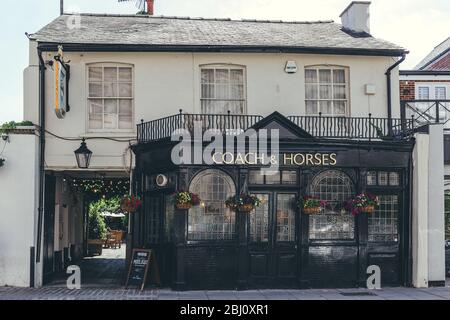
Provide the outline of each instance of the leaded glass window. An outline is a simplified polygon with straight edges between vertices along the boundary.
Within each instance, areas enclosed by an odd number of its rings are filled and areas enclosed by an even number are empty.
[[[190,209],[188,217],[188,240],[232,240],[235,236],[235,213],[227,208],[225,204],[226,199],[236,194],[235,184],[230,176],[219,170],[206,170],[197,175],[193,180],[190,187],[190,191],[199,195],[202,201],[202,205],[194,208]]]
[[[295,242],[295,206],[296,194],[277,194],[276,210],[277,224],[277,242]]]
[[[297,178],[298,176],[297,171],[285,170],[274,172],[264,172],[259,169],[255,170],[249,170],[249,183],[252,185],[264,185],[262,184],[271,185],[293,185],[297,184]]]
[[[399,173],[395,172],[391,172],[390,174],[389,172],[389,185],[392,186],[399,186],[400,182],[400,180]]]
[[[388,172],[379,172],[378,175],[378,182],[380,186],[387,186],[388,184]]]
[[[269,194],[255,194],[261,201],[261,205],[253,210],[250,214],[250,240],[253,242],[268,242],[269,240],[268,228],[269,220]]]
[[[354,195],[353,184],[348,175],[340,171],[334,170],[329,170],[321,173],[314,178],[311,184],[310,191],[312,196],[318,197],[319,199],[327,201],[327,205],[320,214],[310,215],[309,220],[309,233],[310,239],[315,240],[340,239],[354,239],[354,217],[342,209],[342,204]]]
[[[383,195],[379,197],[380,199],[380,205],[377,209],[373,214],[369,215],[368,221],[369,231],[369,241],[396,242],[398,241],[398,221],[399,203],[399,199],[397,195]]]
[[[376,171],[372,171],[367,173],[367,185],[372,186],[376,186],[377,184],[377,173]]]

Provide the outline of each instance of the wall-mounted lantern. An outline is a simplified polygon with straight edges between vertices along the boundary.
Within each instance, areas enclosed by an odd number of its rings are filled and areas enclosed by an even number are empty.
[[[84,138],[83,137],[82,142],[80,148],[75,151],[76,160],[79,168],[82,169],[88,169],[90,164],[90,161],[92,156],[92,152],[88,149]]]

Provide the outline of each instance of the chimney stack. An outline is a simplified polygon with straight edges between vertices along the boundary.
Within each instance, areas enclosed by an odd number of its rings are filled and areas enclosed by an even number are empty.
[[[353,1],[340,15],[343,27],[346,30],[358,33],[365,33],[370,34],[370,1]]]
[[[150,15],[154,15],[154,0],[146,0],[147,2],[147,14]]]

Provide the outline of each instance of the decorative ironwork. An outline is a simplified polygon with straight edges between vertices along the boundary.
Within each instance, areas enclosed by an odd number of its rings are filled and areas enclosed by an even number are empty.
[[[411,119],[398,119],[378,118],[372,117],[370,113],[368,117],[350,117],[314,116],[289,116],[288,119],[313,136],[322,138],[356,139],[361,140],[401,140],[406,139],[414,132],[414,121]]]
[[[203,132],[207,130],[217,130],[218,134],[229,135],[237,135],[247,130],[258,122],[264,118],[262,116],[254,115],[233,115],[230,113],[224,115],[222,114],[184,114],[180,112],[180,114],[148,122],[142,122],[138,126],[137,130],[138,134],[138,141],[141,143],[149,142],[169,138],[175,132],[180,132],[186,130],[193,136],[195,122],[200,122]]]
[[[323,138],[353,139],[366,140],[397,140],[408,139],[414,131],[415,119],[395,119],[367,117],[340,117],[320,116],[291,116],[287,118],[313,136]],[[181,112],[179,114],[148,122],[143,121],[137,125],[137,138],[139,143],[145,143],[170,138],[173,133],[186,131],[193,135],[194,127],[194,122],[200,122],[203,132],[207,130],[217,130],[217,134],[230,135],[237,135],[247,130],[264,118],[258,115],[234,115],[230,113],[226,114],[185,114]]]

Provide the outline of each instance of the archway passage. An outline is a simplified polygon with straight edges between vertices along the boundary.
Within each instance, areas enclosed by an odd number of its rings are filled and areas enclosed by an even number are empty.
[[[126,175],[112,175],[94,176],[66,173],[54,177],[55,183],[55,204],[54,225],[53,233],[47,230],[48,238],[52,238],[52,252],[46,260],[46,268],[49,272],[45,284],[49,286],[66,287],[66,281],[69,276],[66,271],[69,266],[79,266],[81,271],[81,287],[119,287],[123,285],[127,269],[125,264],[129,221],[129,214],[121,210],[121,199],[130,192],[130,182]]]

